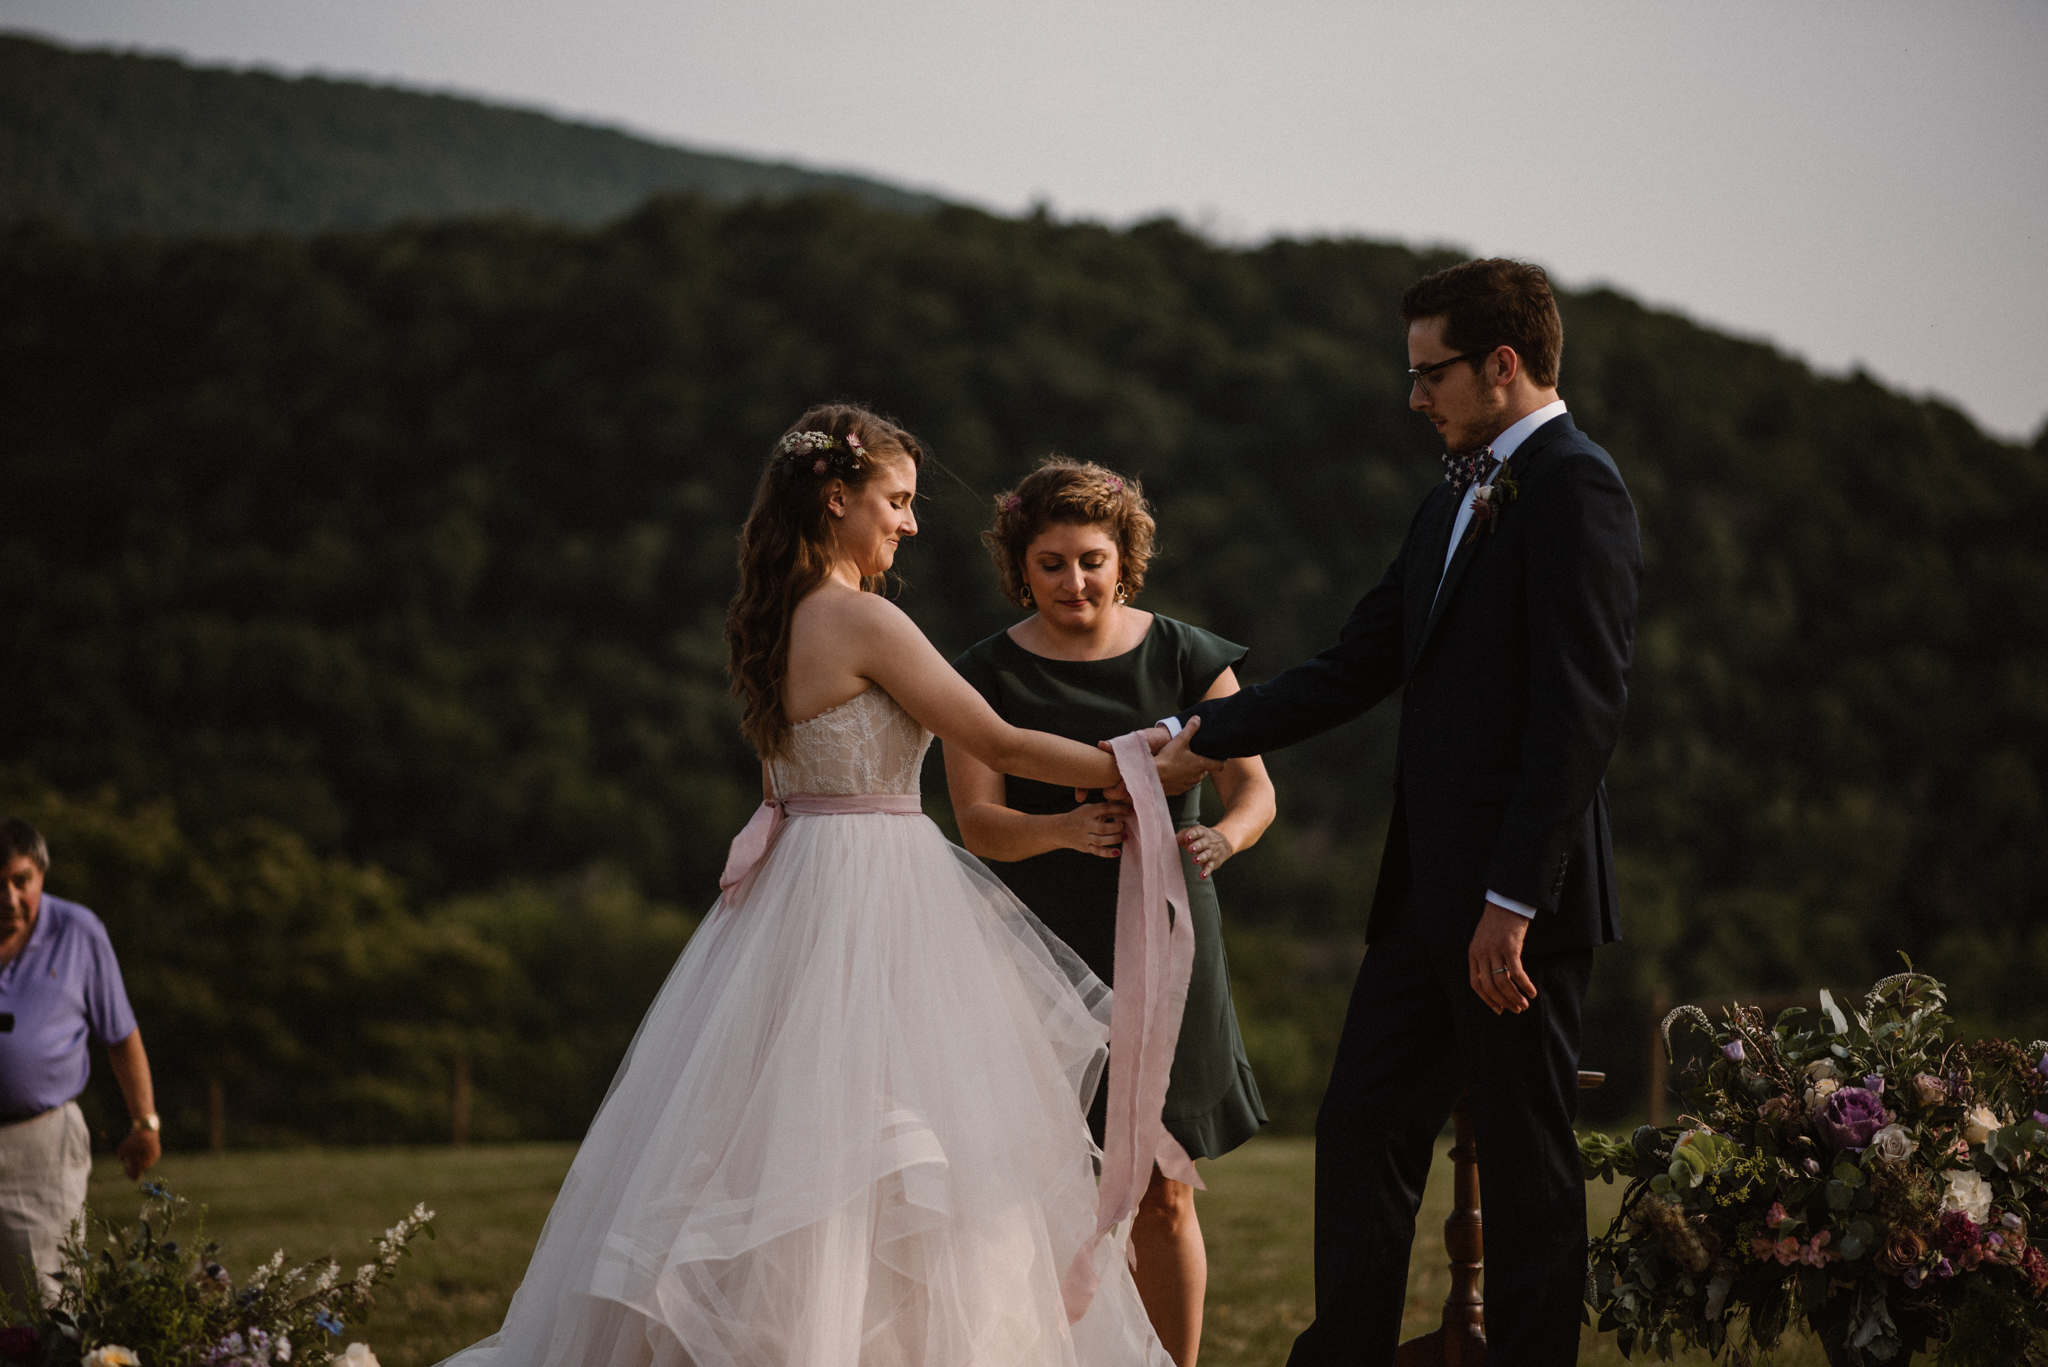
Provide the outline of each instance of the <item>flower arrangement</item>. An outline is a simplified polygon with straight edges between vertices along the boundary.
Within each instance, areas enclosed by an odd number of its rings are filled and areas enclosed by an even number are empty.
[[[1823,991],[1819,1017],[1795,1007],[1768,1024],[1760,1009],[1736,1006],[1718,1026],[1697,1008],[1681,1007],[1663,1025],[1685,1020],[1709,1036],[1714,1046],[1686,1099],[1691,1112],[1677,1128],[1640,1127],[1628,1141],[1591,1133],[1579,1142],[1588,1179],[1632,1178],[1612,1227],[1592,1243],[1587,1296],[1601,1331],[1613,1330],[1625,1356],[1641,1348],[1669,1359],[1677,1342],[1745,1363],[1774,1348],[1796,1313],[1814,1330],[1833,1364],[1901,1363],[1933,1343],[1957,1367],[2042,1361],[2048,1350],[2048,1261],[2036,1236],[2048,1232],[2048,1044],[1953,1040],[1941,983],[1909,971],[1879,982],[1856,1013],[1846,1013]]]
[[[336,1354],[314,1350],[339,1340],[348,1322],[374,1305],[374,1288],[392,1277],[411,1240],[424,1230],[431,1237],[433,1212],[421,1204],[382,1236],[374,1258],[345,1280],[335,1259],[321,1259],[288,1268],[282,1249],[237,1284],[218,1260],[219,1245],[207,1241],[185,1245],[171,1235],[187,1204],[156,1183],[142,1188],[147,1199],[135,1227],[121,1228],[89,1211],[63,1247],[56,1302],[22,1309],[0,1296],[0,1353],[7,1367],[282,1367],[326,1360],[354,1367],[377,1367],[368,1346],[357,1342]]]
[[[807,466],[813,474],[824,475],[829,471],[848,476],[859,470],[867,453],[859,434],[850,432],[843,437],[836,437],[827,431],[803,430],[787,434],[777,446],[777,458],[783,461],[785,470],[792,473]]]
[[[1503,465],[1490,482],[1481,484],[1475,489],[1472,519],[1465,540],[1470,541],[1491,529],[1506,505],[1515,501],[1519,495],[1519,485]]]

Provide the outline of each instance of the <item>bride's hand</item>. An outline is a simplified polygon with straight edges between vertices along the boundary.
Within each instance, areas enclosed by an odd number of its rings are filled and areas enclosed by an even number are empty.
[[[1233,843],[1218,830],[1205,826],[1193,826],[1180,833],[1180,841],[1189,851],[1200,870],[1200,877],[1206,879],[1236,852]]]
[[[1066,847],[1100,857],[1115,858],[1120,857],[1126,822],[1131,809],[1126,802],[1105,801],[1076,807],[1062,819]]]

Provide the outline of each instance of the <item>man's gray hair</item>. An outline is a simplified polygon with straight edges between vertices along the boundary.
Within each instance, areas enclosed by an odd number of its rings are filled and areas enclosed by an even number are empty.
[[[4,847],[4,859],[9,863],[14,857],[24,856],[30,859],[42,873],[47,873],[50,861],[47,844],[42,834],[29,822],[13,816],[0,817],[0,847]]]

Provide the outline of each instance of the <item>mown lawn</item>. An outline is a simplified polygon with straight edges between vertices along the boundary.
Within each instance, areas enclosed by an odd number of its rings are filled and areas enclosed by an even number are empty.
[[[154,1175],[206,1211],[206,1231],[226,1244],[226,1262],[238,1276],[280,1246],[296,1257],[332,1253],[349,1263],[366,1257],[369,1242],[421,1199],[438,1210],[437,1238],[418,1242],[397,1283],[369,1320],[346,1335],[369,1341],[386,1367],[426,1367],[496,1328],[574,1151],[568,1145],[512,1145],[467,1148],[311,1150],[168,1156]],[[1261,1138],[1223,1159],[1202,1165],[1210,1190],[1197,1200],[1212,1263],[1202,1367],[1281,1367],[1290,1341],[1312,1315],[1310,1256],[1312,1144],[1305,1139]],[[1448,1284],[1440,1231],[1449,1206],[1450,1164],[1440,1161],[1428,1189],[1410,1276],[1407,1333],[1434,1328]],[[95,1168],[92,1199],[96,1207],[125,1218],[133,1214],[132,1191],[110,1159]],[[1620,1189],[1597,1183],[1589,1188],[1590,1215],[1597,1228],[1612,1214]],[[1586,1333],[1581,1362],[1622,1363],[1611,1342]],[[1815,1344],[1791,1341],[1777,1360],[1788,1367],[1823,1361]]]

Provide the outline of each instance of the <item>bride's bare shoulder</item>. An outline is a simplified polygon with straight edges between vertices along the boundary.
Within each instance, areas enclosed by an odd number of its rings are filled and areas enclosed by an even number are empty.
[[[835,582],[828,582],[812,592],[799,603],[795,611],[797,621],[817,628],[869,630],[897,630],[911,624],[907,615],[898,606],[879,594],[860,591]]]

